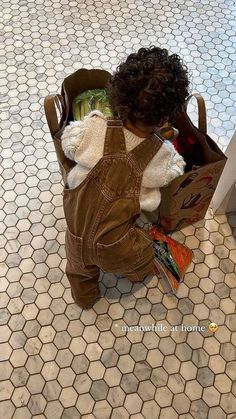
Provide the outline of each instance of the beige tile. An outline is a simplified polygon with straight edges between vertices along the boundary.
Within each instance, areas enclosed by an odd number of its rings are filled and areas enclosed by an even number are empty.
[[[55,333],[54,342],[54,343],[58,349],[64,349],[69,347],[71,340],[71,338],[67,331],[57,332],[56,334],[53,328],[53,332],[52,333],[48,332],[51,334],[51,338],[54,334],[54,331]]]
[[[93,361],[92,363],[91,361],[88,370],[88,374],[91,378],[93,380],[97,380],[103,378],[105,372],[105,368],[103,364],[99,361]]]
[[[112,415],[114,418],[115,419],[128,419],[130,415],[129,414],[125,408],[123,407],[117,407],[119,408],[114,408]]]
[[[28,305],[24,306],[22,313],[25,319],[27,320],[31,320],[36,319],[36,318],[38,314],[39,310],[35,304],[26,304]]]
[[[143,401],[152,400],[154,397],[156,389],[154,385],[148,380],[144,381],[143,381],[139,384],[137,392]]]
[[[83,336],[85,340],[87,343],[96,342],[98,338],[99,334],[99,332],[96,326],[88,326],[84,332]]]
[[[190,361],[185,361],[187,362],[183,362],[180,369],[180,373],[182,377],[186,380],[194,380],[196,377],[197,373],[197,369],[195,365]]]
[[[39,334],[39,338],[42,342],[43,343],[48,343],[52,342],[56,333],[52,326],[43,326],[40,331]]]
[[[124,404],[124,406],[130,414],[134,414],[140,412],[142,404],[142,401],[140,397],[136,394],[128,394],[126,397]]]
[[[203,397],[202,395],[203,400],[207,403],[208,406],[212,407],[218,405],[220,400],[220,393],[212,386],[208,387],[203,390]]]
[[[232,382],[226,374],[217,374],[215,378],[214,387],[221,393],[228,393],[231,391],[232,383]]]
[[[43,394],[46,400],[49,401],[57,400],[61,391],[61,387],[56,380],[47,381],[43,389]]]
[[[85,354],[90,361],[92,361],[99,360],[101,356],[102,352],[102,350],[101,346],[97,343],[91,343],[87,345],[85,352]]]
[[[188,339],[187,337],[187,342],[192,349],[194,349],[201,348],[203,344],[204,339],[200,332],[189,332]]]
[[[70,335],[70,336],[74,337],[81,336],[83,332],[84,328],[84,324],[82,323],[80,319],[73,320],[69,322],[67,316],[63,315],[65,314],[61,314],[57,316],[55,316],[53,324],[56,331],[58,326],[60,329],[60,324],[63,323],[64,325],[68,323],[68,327],[66,327],[67,330]]]
[[[43,362],[41,357],[38,355],[31,355],[33,356],[29,356],[27,361],[25,365],[26,368],[29,374],[31,374],[40,373],[43,366]]]
[[[10,400],[4,400],[6,401],[1,401],[1,414],[4,416],[2,417],[8,418],[6,417],[12,418],[14,413],[15,408],[13,404]]]
[[[212,357],[211,355],[209,362],[209,366],[214,373],[217,374],[221,373],[225,371],[226,361],[219,355],[213,355]]]
[[[171,406],[173,398],[173,395],[171,391],[166,387],[161,387],[157,389],[155,397],[155,400],[157,403],[161,408],[164,407]]]
[[[191,380],[186,383],[185,393],[188,398],[192,401],[196,400],[201,399],[203,388],[198,381],[194,380]]]
[[[27,389],[29,390],[30,394],[34,394],[41,393],[44,386],[45,382],[41,375],[39,374],[35,374],[37,375],[30,376],[28,381],[27,384]]]
[[[178,374],[173,374],[169,376],[168,383],[168,388],[173,392],[171,393],[175,394],[183,392],[185,384],[185,380],[184,379],[181,375],[177,373]]]
[[[88,393],[91,387],[92,383],[92,381],[88,374],[84,373],[84,374],[77,375],[73,384],[73,386],[77,392],[79,394]]]
[[[231,250],[235,249],[236,241],[235,243],[235,238],[232,236],[227,236],[229,237],[225,237],[224,241],[224,245],[230,250],[233,249]]]
[[[213,419],[217,417],[217,418],[222,419],[226,419],[226,415],[224,411],[218,406],[219,407],[211,407],[209,410],[209,419]]]
[[[236,314],[228,314],[226,317],[226,322],[225,322],[227,327],[229,327],[227,328],[233,332],[234,331],[235,331]]]
[[[221,406],[227,414],[234,413],[235,413],[236,405],[236,398],[233,394],[229,393],[225,393],[227,394],[223,394],[221,398]]]
[[[105,400],[100,400],[102,401],[97,401],[94,406],[93,413],[94,413],[94,417],[100,419],[109,419],[110,417],[112,409],[108,402]],[[115,414],[113,413],[111,414],[113,415]]]
[[[193,312],[196,317],[200,320],[208,319],[209,317],[209,312],[210,312],[208,308],[205,304],[196,304]]]
[[[79,356],[75,356],[71,365],[72,368],[76,374],[78,374],[86,372],[88,370],[89,362],[85,355],[77,355]]]
[[[86,341],[81,337],[75,337],[71,340],[69,348],[73,355],[76,355],[83,354],[87,345]]]
[[[115,320],[118,319],[122,318],[122,317],[124,313],[124,308],[118,303],[112,303],[109,308],[108,313],[111,317],[111,318]]]
[[[29,338],[26,343],[24,348],[28,355],[35,355],[39,353],[42,346],[42,344],[40,340],[36,337],[32,337],[34,338]]]
[[[55,359],[57,353],[57,349],[53,343],[47,343],[43,345],[41,350],[40,353],[41,358],[45,361],[45,362],[50,361]]]
[[[104,375],[104,379],[110,388],[111,387],[117,386],[120,384],[122,377],[122,375],[120,371],[117,367],[112,367],[110,368],[104,369],[105,374]]]
[[[160,290],[156,288],[152,288],[148,290],[147,296],[148,300],[153,304],[160,303],[162,301],[163,295],[160,291]]]
[[[150,418],[155,417],[156,414],[158,416],[160,412],[160,408],[156,402],[155,400],[150,400],[152,401],[147,401],[143,403],[142,412],[145,418]]]
[[[137,362],[143,360],[145,360],[147,355],[147,350],[145,346],[141,343],[135,343],[134,345],[133,343],[130,354],[133,359]]]
[[[24,366],[25,363],[27,359],[27,354],[25,350],[21,348],[19,349],[14,350],[10,357],[10,360],[14,368],[22,366]]]
[[[174,355],[170,355],[166,356],[163,363],[163,367],[164,367],[168,374],[177,373],[178,373],[180,366],[180,362],[178,358]]]
[[[204,348],[207,352],[210,355],[214,355],[219,353],[220,344],[216,339],[215,337],[207,337],[204,341]]]
[[[134,367],[135,363],[131,356],[129,355],[121,355],[119,358],[117,365],[121,372],[124,373],[132,372]]]
[[[163,419],[167,419],[171,417],[171,418],[176,419],[179,417],[176,411],[171,407],[164,407],[166,408],[162,408],[160,417]]]
[[[199,240],[194,236],[189,236],[191,237],[187,237],[185,241],[185,245],[191,249],[198,249],[199,247]]]
[[[62,388],[63,387],[67,387],[72,386],[73,383],[75,379],[75,375],[76,376],[72,368],[68,367],[67,367],[60,370],[58,375],[57,378],[58,381]]]
[[[154,368],[155,368],[162,365],[163,363],[164,357],[162,353],[157,349],[150,349],[147,356],[147,361],[153,369]]]
[[[46,362],[44,365],[41,373],[44,378],[46,381],[51,380],[55,380],[57,377],[59,372],[59,368],[57,364],[53,361],[49,361],[51,362]]]
[[[173,406],[176,411],[180,414],[183,414],[188,412],[190,407],[190,401],[186,394],[182,393],[180,394],[178,394],[174,395],[173,402]]]
[[[199,248],[205,255],[209,255],[213,253],[214,251],[214,245],[211,241],[207,240],[203,240],[205,241],[201,241],[200,244]]]
[[[10,356],[12,352],[12,347],[7,343],[1,343],[0,346],[0,361],[3,361],[8,360],[8,359]]]
[[[32,395],[30,398],[28,405],[29,410],[31,411],[32,415],[37,415],[43,413],[44,410],[46,405],[46,401],[44,397],[42,395],[38,394],[36,395]]]
[[[68,349],[62,349],[57,352],[56,361],[60,368],[66,367],[70,366],[73,359],[73,355],[71,351]]]
[[[105,331],[100,333],[98,340],[99,345],[104,349],[112,348],[114,346],[115,340],[115,336],[109,331]],[[117,341],[119,339],[116,339],[116,343]]]
[[[112,320],[108,314],[99,314],[96,320],[96,326],[99,331],[105,331],[110,329],[112,322]]]
[[[126,396],[124,391],[118,386],[110,388],[110,389],[108,393],[107,399],[110,404],[113,408],[116,407],[123,406],[124,402]]]
[[[44,419],[44,414],[46,417],[50,417],[52,419],[60,419],[63,411],[63,408],[60,402],[58,401],[50,401],[49,403],[48,401],[45,411],[43,416],[42,414],[42,419]]]
[[[74,406],[78,397],[78,395],[74,388],[72,387],[66,387],[68,388],[63,388],[61,393],[59,397],[59,399],[61,403],[64,407],[67,407]]]
[[[223,298],[225,299],[221,300],[220,305],[221,310],[226,314],[231,314],[235,313],[235,303],[229,298]]]
[[[196,265],[194,271],[197,276],[201,279],[206,277],[208,276],[210,271],[209,267],[205,264],[204,263],[200,263]]]
[[[4,385],[1,385],[0,388],[0,402],[4,401],[5,400],[11,399],[12,394],[14,390],[14,388],[11,382],[9,381],[5,381]]]
[[[95,402],[93,398],[88,394],[83,394],[85,395],[80,395],[77,400],[76,406],[80,413],[83,414],[87,414],[91,412],[92,412]]]

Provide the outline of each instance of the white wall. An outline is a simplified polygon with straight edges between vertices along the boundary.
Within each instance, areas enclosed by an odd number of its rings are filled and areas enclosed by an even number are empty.
[[[219,214],[223,214],[226,212],[231,212],[236,211],[236,158],[236,130],[229,145],[227,148],[225,153],[228,159],[226,163],[225,167],[211,202],[210,207],[214,213]]]

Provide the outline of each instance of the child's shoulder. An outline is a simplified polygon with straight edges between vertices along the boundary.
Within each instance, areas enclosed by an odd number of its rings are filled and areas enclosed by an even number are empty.
[[[101,111],[97,110],[92,110],[91,112],[84,117],[83,121],[91,121],[89,122],[94,121],[92,122],[97,121],[106,121],[107,119],[106,117]]]
[[[81,122],[81,126],[83,129],[83,133],[84,135],[88,135],[89,137],[92,135],[99,136],[103,135],[106,128],[107,123],[107,119],[106,116],[100,111],[98,110],[94,110],[85,116]]]
[[[91,126],[91,128],[98,125],[105,125],[106,123],[106,117],[100,111],[96,110],[92,111],[81,120],[73,121],[70,122],[65,128],[62,135],[62,140],[64,140],[69,136],[83,136],[85,132],[85,128],[87,131]]]
[[[96,111],[92,111],[81,120],[77,121],[71,121],[69,125],[66,126],[63,132],[61,137],[63,150],[66,156],[74,161],[76,152],[79,150],[81,146],[88,142],[90,146],[94,143],[99,142],[99,138],[104,136],[104,134],[106,127],[106,118],[100,111],[94,110]],[[94,142],[89,141],[91,136],[96,137]]]

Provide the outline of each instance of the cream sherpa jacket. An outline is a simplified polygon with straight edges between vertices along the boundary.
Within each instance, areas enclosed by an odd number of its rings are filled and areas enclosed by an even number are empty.
[[[69,172],[67,180],[68,186],[72,189],[76,187],[85,179],[89,172],[96,164],[102,156],[103,152],[106,128],[106,117],[99,111],[92,111],[81,121],[73,121],[65,129],[62,136],[62,147],[66,156],[78,164]],[[140,210],[153,211],[159,206],[161,200],[161,196],[159,188],[168,185],[174,178],[183,174],[185,165],[183,158],[177,152],[171,143],[167,139],[147,166],[143,174],[140,195]],[[145,139],[137,136],[124,127],[124,132],[127,152],[130,151]]]

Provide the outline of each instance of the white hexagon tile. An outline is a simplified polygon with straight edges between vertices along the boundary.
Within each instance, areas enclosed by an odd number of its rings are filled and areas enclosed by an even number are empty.
[[[0,226],[0,417],[6,419],[76,419],[81,418],[112,419],[140,418],[155,419],[234,419],[236,410],[236,267],[236,215],[212,217],[209,212],[204,220],[175,234],[176,238],[194,250],[194,259],[176,296],[166,295],[156,277],[141,284],[132,284],[123,278],[102,273],[100,283],[103,296],[91,310],[84,312],[72,302],[68,281],[64,275],[65,259],[64,240],[65,224],[62,203],[62,185],[55,153],[43,112],[43,99],[47,94],[58,92],[64,77],[81,67],[97,67],[112,70],[126,55],[139,47],[154,44],[164,46],[183,57],[191,73],[192,89],[201,93],[205,98],[208,111],[208,131],[224,151],[230,141],[236,120],[234,105],[236,97],[235,70],[235,15],[236,9],[234,0],[173,1],[63,0],[2,0],[0,14],[1,63],[0,68],[0,125],[1,131],[0,154],[1,170]],[[135,324],[144,325],[161,324],[164,330],[135,332],[123,330],[121,326]],[[203,327],[195,333],[185,330],[170,331],[171,326],[176,324]],[[215,334],[207,330],[210,322],[216,322],[220,327]],[[192,104],[190,114],[194,117]]]

